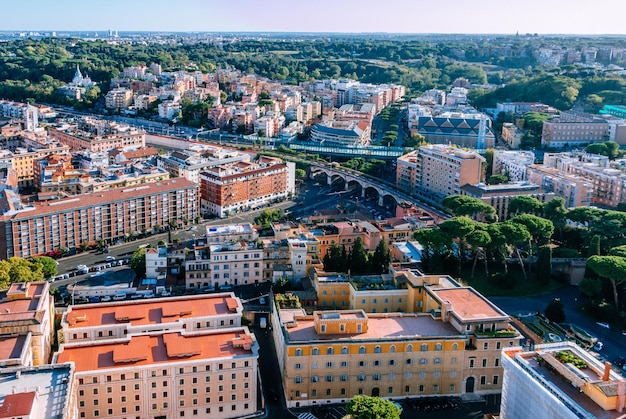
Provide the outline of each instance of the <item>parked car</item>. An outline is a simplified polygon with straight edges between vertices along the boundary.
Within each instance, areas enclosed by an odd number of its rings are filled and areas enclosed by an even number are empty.
[[[107,256],[105,259],[106,262],[111,262],[116,260],[117,259],[113,256]]]
[[[103,296],[100,299],[101,302],[108,302],[112,301],[112,297],[107,295]]]
[[[126,298],[126,293],[117,293],[111,298],[115,301],[119,301],[127,299]]]

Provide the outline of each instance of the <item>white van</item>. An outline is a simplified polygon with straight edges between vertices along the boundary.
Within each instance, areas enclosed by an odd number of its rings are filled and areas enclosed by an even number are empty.
[[[111,298],[115,301],[119,301],[127,299],[126,298],[126,293],[117,293]]]

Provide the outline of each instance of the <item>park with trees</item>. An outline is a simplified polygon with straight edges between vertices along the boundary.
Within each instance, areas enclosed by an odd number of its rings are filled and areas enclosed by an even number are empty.
[[[497,220],[494,208],[475,198],[464,196],[452,196],[444,199],[442,204],[453,216],[434,227],[416,231],[414,237],[423,247],[422,258],[425,271],[431,273],[447,273],[476,288],[486,295],[528,295],[544,291],[568,282],[568,278],[551,272],[552,258],[572,258],[587,259],[587,270],[580,286],[581,293],[587,297],[583,303],[586,311],[599,320],[610,321],[626,326],[623,285],[626,280],[626,212],[585,207],[566,209],[563,199],[559,198],[543,203],[532,197],[519,196],[510,200],[508,220]]]

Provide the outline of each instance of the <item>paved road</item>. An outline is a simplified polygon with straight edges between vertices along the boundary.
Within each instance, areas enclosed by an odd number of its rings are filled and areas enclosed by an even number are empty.
[[[607,329],[596,324],[595,320],[589,317],[580,309],[583,298],[579,291],[577,286],[570,285],[558,289],[552,292],[531,297],[490,297],[489,299],[506,312],[512,315],[538,312],[543,313],[548,304],[555,298],[560,298],[563,303],[566,317],[566,322],[575,324],[595,336],[604,343],[604,348],[600,351],[600,355],[605,359],[612,362],[617,356],[626,356],[626,336],[622,335],[621,330]]]

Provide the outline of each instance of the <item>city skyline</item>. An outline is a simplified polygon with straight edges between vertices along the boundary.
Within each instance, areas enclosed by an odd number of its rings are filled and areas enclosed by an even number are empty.
[[[21,3],[14,0],[1,5],[0,28],[6,31],[76,31],[99,32],[108,31],[223,32],[249,32],[398,33],[513,34],[517,33],[603,35],[625,34],[619,8],[623,8],[617,0],[598,0],[583,13],[569,1],[555,0],[548,2],[529,0],[514,9],[504,7],[502,3],[494,0],[478,0],[472,3],[458,0],[436,3],[411,3],[395,0],[384,2],[365,0],[358,2],[333,2],[329,0],[320,0],[309,7],[290,7],[278,0],[269,0],[263,3],[244,0],[225,2],[194,0],[180,0],[174,4],[161,0],[125,2],[118,0],[85,3],[74,0],[51,2],[36,0]],[[299,17],[304,14],[308,18],[303,20]]]

